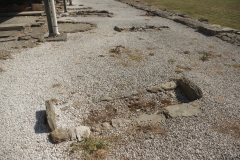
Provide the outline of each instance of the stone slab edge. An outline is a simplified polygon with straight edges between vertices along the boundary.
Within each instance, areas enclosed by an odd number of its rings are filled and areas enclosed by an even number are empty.
[[[4,13],[0,13],[0,17],[5,17],[20,16],[40,16],[45,12],[43,11],[30,11],[26,12],[16,12]]]
[[[47,36],[46,41],[67,41],[67,33],[59,33],[61,34],[55,37],[48,37]]]
[[[202,33],[210,36],[214,36],[222,40],[232,44],[240,46],[240,31],[235,29],[231,29],[231,28],[226,29],[226,27],[222,27],[219,25],[213,25],[206,23],[201,22],[196,19],[191,18],[188,16],[183,14],[161,10],[156,8],[144,6],[128,2],[126,2],[123,0],[115,0],[126,4],[127,4],[135,8],[149,12],[156,16],[169,19],[187,26],[197,30]],[[229,33],[233,34],[234,35],[229,35]],[[226,37],[228,37],[227,41],[226,38]]]

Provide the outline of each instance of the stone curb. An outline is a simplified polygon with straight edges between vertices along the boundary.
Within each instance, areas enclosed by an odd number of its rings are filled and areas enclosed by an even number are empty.
[[[19,31],[25,28],[26,24],[2,24],[0,27],[0,31],[4,31],[17,30]]]
[[[190,27],[197,30],[201,33],[211,36],[214,36],[222,40],[235,45],[240,46],[240,31],[238,30],[226,27],[223,27],[219,25],[215,25],[202,22],[199,20],[195,19],[183,14],[172,12],[167,11],[165,10],[161,10],[154,7],[149,7],[136,4],[128,2],[126,2],[122,0],[115,0],[126,4],[127,4],[135,8],[146,11],[156,16],[157,16],[169,19],[182,24]]]
[[[16,12],[4,13],[0,13],[0,17],[5,17],[20,16],[40,16],[44,13],[46,12],[42,11],[30,11],[28,12]]]

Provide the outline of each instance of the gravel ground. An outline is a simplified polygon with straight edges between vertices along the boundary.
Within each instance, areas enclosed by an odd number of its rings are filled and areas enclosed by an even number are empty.
[[[58,126],[66,129],[76,125],[80,125],[91,109],[103,109],[107,103],[93,103],[103,95],[127,92],[166,82],[171,78],[185,76],[194,82],[202,89],[204,96],[199,102],[202,113],[195,117],[168,119],[161,124],[168,130],[165,136],[157,135],[151,139],[146,135],[136,138],[133,134],[123,137],[126,143],[113,145],[108,159],[121,159],[125,158],[132,159],[240,159],[240,140],[230,134],[223,134],[215,131],[214,127],[224,121],[240,121],[240,107],[239,103],[240,95],[240,55],[240,47],[226,43],[217,38],[205,36],[188,27],[163,18],[144,16],[145,12],[130,7],[125,4],[111,0],[95,1],[97,0],[79,1],[73,0],[74,8],[82,3],[86,7],[91,7],[95,10],[107,10],[114,13],[114,17],[65,17],[60,19],[73,19],[80,22],[89,22],[97,24],[97,28],[87,32],[68,34],[68,42],[47,42],[39,46],[29,49],[13,50],[14,59],[0,60],[0,66],[4,71],[0,73],[0,107],[0,125],[2,126],[0,136],[0,159],[73,159],[78,157],[71,157],[67,151],[70,142],[64,142],[60,144],[51,144],[48,138],[49,130],[44,123],[45,100],[52,99],[58,99],[56,109]],[[111,57],[109,51],[112,46],[122,45],[141,56],[141,61],[134,60],[129,57]],[[123,27],[142,26],[146,25],[169,26],[169,29],[157,30],[158,31],[148,30],[144,32],[117,32],[113,30],[114,26]],[[203,51],[212,53],[208,62],[199,60]],[[78,102],[82,105],[76,109],[72,107],[64,112],[59,109],[66,106],[71,106],[74,102]],[[192,70],[186,70],[179,74],[174,71],[178,65],[190,67]],[[110,103],[121,112],[121,108],[124,104],[120,99]],[[112,133],[121,132],[112,129]],[[168,63],[171,58],[175,63]],[[189,51],[189,54],[184,54],[184,51]]]

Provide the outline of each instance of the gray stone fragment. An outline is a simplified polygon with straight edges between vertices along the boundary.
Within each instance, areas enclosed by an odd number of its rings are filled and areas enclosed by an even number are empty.
[[[60,15],[61,17],[65,17],[69,16],[69,13],[61,13]]]
[[[163,90],[162,89],[160,86],[151,86],[146,89],[147,91],[152,93],[156,93]]]
[[[146,92],[146,90],[142,89],[138,89],[137,91],[139,95],[147,93]],[[160,91],[161,91],[161,90],[160,89]]]
[[[195,101],[190,102],[189,104],[196,107],[199,106],[199,102],[195,100]]]
[[[128,124],[132,121],[127,119],[121,118],[117,118],[119,119],[112,119],[112,126],[116,128],[121,127],[128,125]]]
[[[56,129],[57,129],[56,121],[56,117],[54,109],[52,102],[48,100],[48,101],[45,102],[46,109],[47,121],[49,126],[52,132],[53,131]]]
[[[189,80],[185,78],[180,78],[182,79],[178,79],[177,81],[183,92],[190,101],[192,101],[202,98],[203,94],[200,88],[192,82]]]
[[[34,22],[36,23],[32,23],[31,26],[32,27],[40,27],[44,24],[42,23]]]
[[[222,30],[219,26],[213,25],[201,25],[203,26],[199,26],[198,29],[199,31],[208,35],[214,36],[215,35],[221,32],[222,32]]]
[[[115,31],[121,32],[122,30],[122,29],[116,26],[114,28]]]
[[[224,41],[230,41],[231,39],[231,38],[226,36],[222,36],[221,39]]]
[[[172,13],[161,10],[155,10],[151,12],[153,13],[153,14],[164,18],[168,18],[168,17],[172,16]]]
[[[165,116],[161,114],[154,114],[150,115],[146,114],[143,114],[141,115],[137,118],[134,120],[142,122],[141,121],[143,122],[150,121],[154,123],[160,122],[165,120]]]
[[[92,131],[96,132],[100,132],[101,130],[101,126],[98,124],[96,124],[92,126]]]
[[[105,95],[101,97],[100,100],[101,101],[112,101],[114,99],[112,97]]]
[[[166,90],[172,90],[176,88],[177,86],[176,82],[172,81],[170,82],[169,82],[162,84],[162,86],[161,87]]]
[[[169,95],[170,97],[175,98],[176,96],[176,94],[172,92],[170,92]]]
[[[111,125],[107,122],[106,122],[102,123],[103,130],[104,129],[108,130],[111,129]]]
[[[55,143],[59,143],[63,141],[67,141],[69,139],[68,132],[64,130],[61,128],[57,129],[56,129],[50,133],[50,136],[53,142]]]
[[[38,42],[40,42],[44,43],[46,41],[43,37],[39,37],[37,41]]]
[[[201,110],[189,104],[185,103],[177,105],[175,105],[168,106],[163,110],[165,111],[163,111],[166,116],[170,118],[180,117],[184,116],[183,117],[193,116],[199,114],[197,113],[201,113]]]
[[[19,31],[12,30],[14,31],[1,31],[0,38],[4,38],[16,36],[18,33],[19,35]]]
[[[124,94],[122,95],[124,98],[128,98],[132,96],[132,93],[128,92],[124,92],[126,93],[122,93]]]
[[[81,138],[88,137],[89,137],[91,132],[89,127],[85,126],[78,126],[80,127],[76,127],[75,130],[78,140],[80,141],[83,139]]]
[[[21,40],[27,40],[31,39],[31,36],[28,35],[24,36],[18,37],[19,42]]]
[[[68,131],[69,136],[70,140],[74,141],[74,139],[75,141],[77,137],[76,136],[75,128],[70,128]]]
[[[122,95],[117,93],[118,94],[115,94],[113,95],[114,99],[121,99],[123,96]]]
[[[236,31],[234,29],[227,27],[226,27],[222,28],[223,33],[224,32],[228,32],[228,33]]]

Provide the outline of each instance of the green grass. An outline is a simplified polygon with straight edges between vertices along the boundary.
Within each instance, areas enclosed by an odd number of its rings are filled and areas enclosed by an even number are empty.
[[[189,16],[197,18],[203,18],[208,19],[211,24],[217,24],[233,28],[240,30],[240,0],[144,0],[144,1],[161,9],[165,8],[168,10],[177,12],[189,15]]]

